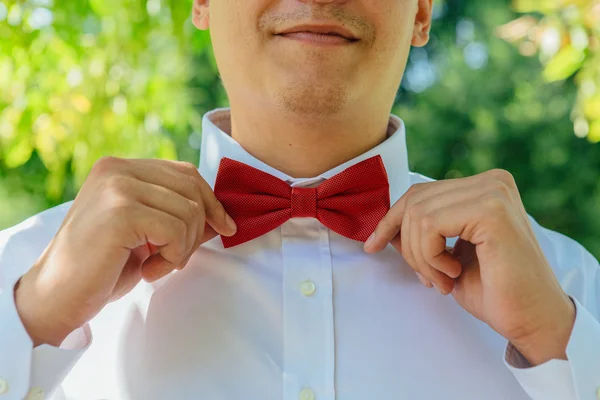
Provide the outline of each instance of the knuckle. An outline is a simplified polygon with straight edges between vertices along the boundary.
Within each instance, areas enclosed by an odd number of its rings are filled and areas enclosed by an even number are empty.
[[[104,156],[97,160],[94,164],[92,168],[92,173],[98,175],[103,175],[108,173],[113,170],[125,160],[116,157],[110,156]]]
[[[187,225],[184,221],[177,219],[174,224],[173,227],[175,231],[175,237],[179,237],[178,244],[175,248],[175,255],[178,261],[183,261],[187,254],[187,239],[188,229]]]
[[[180,219],[175,219],[174,228],[177,234],[182,238],[186,236],[188,228],[186,222]]]
[[[497,179],[499,180],[494,180],[492,184],[492,191],[496,193],[496,194],[504,197],[505,198],[511,198],[515,186],[509,182],[503,180]]]
[[[499,195],[505,195],[503,196],[509,195],[510,191],[510,190],[508,186],[504,181],[500,180],[495,180],[493,183],[493,191],[497,193]]]
[[[202,192],[201,191],[203,186],[199,175],[188,175],[187,178],[189,182],[195,189],[195,190],[199,197],[200,197]]]
[[[137,212],[135,204],[131,202],[127,199],[123,197],[117,197],[119,198],[114,198],[109,202],[108,207],[107,213],[108,219],[121,228],[125,228]]]
[[[419,200],[417,196],[409,196],[406,201],[405,210],[409,210],[413,208],[417,203],[418,205]]]
[[[409,196],[414,194],[420,191],[424,187],[425,183],[416,183],[412,185],[411,185],[408,190],[407,193]]]
[[[190,174],[197,174],[198,172],[196,165],[193,164],[193,163],[185,161],[181,161],[177,163],[179,164],[179,165],[182,170]]]
[[[502,169],[494,169],[490,171],[491,176],[495,178],[497,180],[502,182],[507,186],[516,186],[515,182],[514,177],[509,171]]]
[[[189,211],[191,218],[195,220],[196,219],[203,216],[204,214],[204,209],[202,205],[197,202],[193,201],[189,201]]]
[[[125,177],[121,175],[112,175],[108,177],[107,177],[105,181],[105,189],[109,190],[113,190],[122,191],[127,187],[129,186],[128,178]]]
[[[130,203],[128,199],[127,192],[131,185],[127,178],[119,175],[114,175],[106,179],[102,193],[111,208],[119,208],[125,205]]]
[[[427,231],[432,230],[434,229],[436,224],[435,217],[431,214],[425,214],[421,219],[421,224],[422,230]]]
[[[425,253],[423,256],[425,265],[429,268],[433,268],[433,266],[435,262],[435,257],[434,255],[429,253]]]
[[[415,221],[416,220],[420,220],[424,215],[424,208],[422,204],[418,203],[410,207],[408,213],[411,219],[411,220]]]
[[[483,205],[486,209],[488,213],[498,216],[498,215],[502,215],[506,213],[507,205],[505,200],[500,196],[493,194],[489,195],[482,196],[480,200]]]

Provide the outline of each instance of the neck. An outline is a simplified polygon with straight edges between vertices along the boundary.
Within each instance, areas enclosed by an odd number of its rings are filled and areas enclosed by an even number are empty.
[[[364,153],[380,144],[387,138],[388,132],[389,113],[385,110],[376,115],[366,112],[350,114],[336,119],[288,116],[277,111],[267,111],[252,107],[237,107],[231,106],[231,136],[251,155],[274,168],[294,178],[309,178],[317,176]]]

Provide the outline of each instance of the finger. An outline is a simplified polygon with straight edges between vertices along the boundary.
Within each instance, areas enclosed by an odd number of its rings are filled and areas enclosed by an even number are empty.
[[[392,239],[390,243],[402,256],[410,268],[414,270],[413,265],[417,265],[416,264],[412,255],[412,251],[410,247],[409,235],[410,229],[410,222],[406,215],[404,222],[403,220],[400,230]],[[433,287],[431,283],[415,270],[419,278],[423,284],[427,287]]]
[[[177,270],[182,270],[188,265],[191,258],[195,252],[194,250],[180,265],[175,268]]]
[[[426,262],[435,269],[443,273],[450,278],[455,279],[461,275],[462,271],[462,266],[459,260],[452,256],[451,252],[444,250],[439,253],[440,254],[435,255],[436,251],[428,252],[430,251],[425,244],[423,251],[425,255]]]
[[[165,160],[131,160],[137,167],[129,171],[140,180],[168,188],[191,200],[204,205],[206,220],[217,232],[226,236],[231,236],[235,234],[236,230],[236,225],[232,218],[228,215],[220,202],[216,197],[211,187],[202,177],[193,164],[177,162]]]
[[[460,274],[462,269],[460,263],[456,258],[451,256],[451,252],[447,251],[445,245],[446,239],[435,231],[436,227],[433,215],[436,211],[444,208],[462,204],[466,204],[480,198],[491,189],[484,184],[478,183],[478,185],[460,188],[449,188],[445,192],[440,193],[436,196],[424,197],[422,201],[411,205],[409,209],[408,204],[405,213],[411,217],[411,220],[418,220],[418,223],[421,228],[421,236],[418,241],[419,248],[413,251],[420,253],[415,258],[424,260],[424,262],[439,270],[447,275],[451,278],[457,278]]]
[[[408,209],[413,205],[431,197],[437,197],[447,192],[451,191],[464,192],[470,189],[479,189],[479,193],[492,190],[498,187],[497,183],[498,179],[494,179],[493,170],[488,172],[466,177],[454,179],[449,179],[429,182],[412,185],[409,189],[406,194],[408,198],[406,204],[406,209]]]
[[[446,198],[453,202],[460,200],[465,201],[484,195],[487,192],[497,189],[498,185],[496,181],[490,178],[490,174],[485,173],[463,178],[429,182],[412,185],[409,189],[390,209],[386,215],[380,222],[374,232],[375,239],[367,246],[365,244],[365,251],[371,253],[381,251],[394,236],[398,225],[398,221],[402,221],[402,215],[409,210],[415,205],[428,199],[435,198],[439,200]]]
[[[462,199],[456,191],[452,191],[438,198],[431,198],[415,205],[412,210],[418,210],[414,212],[408,212],[414,222],[416,235],[414,237],[413,247],[413,252],[418,263],[423,266],[430,266],[438,270],[453,279],[458,277],[461,272],[461,263],[447,251],[446,244],[447,239],[437,231],[437,221],[434,213],[446,207],[461,203]]]
[[[141,270],[142,278],[147,282],[153,282],[167,275],[176,269],[180,269],[180,267],[168,261],[160,254],[155,254],[146,260],[143,265]]]
[[[446,237],[440,234],[437,230],[437,222],[434,217],[428,215],[421,222],[421,236],[419,242],[419,252],[424,262],[437,270],[454,279],[459,277],[462,271],[462,266],[459,260],[448,251],[446,247]]]
[[[177,270],[181,270],[185,268],[189,263],[191,259],[194,255],[200,246],[201,245],[220,235],[209,225],[205,223],[204,228],[204,232],[200,235],[198,235],[198,241],[194,246],[185,260],[179,265],[174,268]],[[165,274],[169,273],[171,271],[166,271]],[[164,276],[164,274],[161,274],[160,277]]]
[[[167,213],[138,203],[137,207],[128,210],[128,219],[123,218],[123,223],[130,225],[130,229],[132,228],[136,244],[133,248],[148,243],[158,248],[158,253],[149,258],[156,259],[159,254],[163,260],[155,260],[149,265],[166,269],[172,269],[180,265],[185,259],[189,252],[187,234],[188,227],[182,220]]]
[[[452,204],[432,212],[431,218],[435,223],[435,229],[438,234],[447,237],[459,237],[476,245],[482,244],[483,240],[481,233],[496,232],[503,227],[498,222],[504,221],[508,212],[503,199],[494,198],[490,199],[485,198],[473,200],[469,202]],[[487,225],[484,229],[480,229],[483,225]]]
[[[371,238],[364,244],[364,250],[369,253],[375,253],[384,249],[387,245],[401,229],[401,225],[404,215],[404,209],[406,198],[404,195],[393,205],[384,217],[378,224]]]
[[[190,260],[198,249],[199,246],[219,235],[209,224],[205,223],[204,230],[202,234],[198,236],[199,238],[198,242],[194,246],[190,254],[182,264],[181,266],[176,267],[177,270],[181,270],[185,268],[188,264]]]
[[[390,243],[398,252],[402,254],[402,236],[399,231],[399,233],[390,241]],[[417,271],[416,274],[423,285],[429,288],[433,287],[434,286],[419,273]]]
[[[410,240],[410,219],[408,214],[406,214],[403,219],[401,226],[401,232],[400,230],[402,249],[402,255],[405,260],[409,265],[410,267],[414,269],[413,266],[416,265],[416,262],[413,255]]]
[[[218,200],[209,184],[204,179],[200,177],[198,181],[202,189],[202,193],[206,211],[206,221],[218,232],[227,236],[233,236],[237,231],[237,227],[234,221],[230,215],[228,215],[222,203]]]
[[[449,181],[438,181],[412,185],[409,189],[390,209],[377,226],[373,234],[373,239],[365,243],[365,250],[369,253],[375,253],[384,249],[401,228],[401,224],[404,219],[404,215],[406,211],[412,204],[426,196],[441,192],[452,186]],[[405,247],[405,253],[408,249]]]
[[[416,274],[418,278],[423,285],[428,288],[432,288],[433,286],[430,282],[423,277],[419,272],[416,272]]]
[[[198,232],[196,242],[193,246],[187,258],[188,262],[192,255],[197,251],[198,247],[210,240],[219,235],[219,233],[209,223],[206,218],[204,224],[200,224],[197,226]],[[232,232],[235,234],[236,229]],[[231,236],[228,234],[224,236]],[[182,269],[186,266],[184,265],[181,269]]]
[[[390,242],[390,243],[399,253],[403,254],[402,247],[402,239],[403,235],[399,232]],[[423,277],[423,275],[416,271],[414,271],[423,285],[428,288],[432,288],[433,286],[431,282]],[[404,256],[406,261],[406,257],[410,257],[411,252],[407,250],[408,256]],[[402,227],[407,227],[410,225],[407,223],[403,223]],[[407,244],[406,247],[408,250],[409,246]],[[410,264],[407,260],[407,262],[410,267]],[[407,234],[404,236],[408,236]]]
[[[454,280],[449,277],[442,272],[436,269],[426,261],[421,250],[422,224],[417,215],[413,216],[411,213],[407,213],[410,220],[410,229],[408,234],[410,238],[410,243],[412,255],[415,263],[411,265],[413,269],[423,275],[426,279],[430,281],[439,292],[444,295],[451,293],[454,287]]]
[[[200,190],[206,211],[206,219],[209,224],[214,227],[216,231],[227,236],[231,236],[236,233],[236,225],[232,218],[228,215],[222,204],[215,195],[213,190],[200,174],[196,166],[190,163],[177,161],[163,160],[164,162],[173,166],[174,168],[187,175],[200,186]]]
[[[454,289],[456,282],[456,280],[448,277],[448,276],[436,269],[432,267],[428,267],[420,272],[426,280],[430,281],[440,294],[445,295],[449,295]]]
[[[392,239],[390,242],[391,245],[400,253],[402,253],[402,236],[400,230]]]
[[[205,228],[203,234],[201,238],[200,245],[205,243],[210,240],[219,235],[210,225],[206,224],[205,223]]]
[[[195,251],[195,244],[200,238],[203,233],[199,228],[204,226],[205,221],[204,206],[184,197],[177,193],[167,188],[138,180],[134,178],[125,178],[126,184],[133,195],[136,201],[147,206],[167,213],[183,221],[187,226],[187,248],[191,251]]]
[[[425,261],[422,256],[420,248],[420,240],[421,236],[420,232],[421,225],[420,221],[414,213],[407,212],[407,219],[410,220],[410,225],[408,230],[409,244],[411,251],[412,257],[414,260],[412,267],[416,272],[420,272],[427,275],[429,277],[431,277],[431,273],[427,271],[430,267]],[[433,281],[431,282],[435,284],[437,282]]]
[[[213,190],[200,174],[198,170],[193,164],[174,161],[169,161],[165,160],[164,162],[171,165],[179,171],[189,176],[194,186],[197,186],[202,197],[203,203],[205,208],[206,220],[217,232],[226,236],[231,236],[235,234],[237,230],[235,222],[227,213],[222,204],[215,195]]]

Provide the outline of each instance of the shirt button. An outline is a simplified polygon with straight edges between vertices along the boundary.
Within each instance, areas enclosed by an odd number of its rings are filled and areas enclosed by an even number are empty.
[[[314,294],[316,290],[316,287],[313,281],[308,280],[303,282],[302,282],[300,286],[300,289],[303,295],[308,296],[310,296]]]
[[[300,393],[299,399],[302,400],[315,400],[315,395],[314,391],[309,388],[304,388]]]
[[[0,395],[5,394],[8,390],[8,384],[4,379],[0,378]]]
[[[44,392],[41,388],[37,387],[33,387],[29,391],[25,400],[43,400],[44,396]]]

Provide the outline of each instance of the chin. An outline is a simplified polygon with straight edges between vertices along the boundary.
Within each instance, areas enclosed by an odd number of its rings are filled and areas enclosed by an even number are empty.
[[[275,98],[278,105],[285,113],[305,117],[309,117],[313,119],[331,118],[340,114],[346,108],[348,100],[348,92],[346,87],[340,83],[336,83],[329,79],[322,79],[316,80],[314,75],[306,79],[297,79],[278,89]]]

